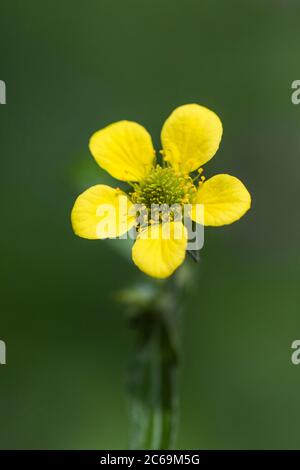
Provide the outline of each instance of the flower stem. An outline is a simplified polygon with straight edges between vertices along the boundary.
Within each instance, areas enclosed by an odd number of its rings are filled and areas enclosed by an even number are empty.
[[[178,331],[183,295],[193,283],[192,272],[186,262],[170,279],[161,282],[148,280],[133,287],[119,292],[117,298],[122,304],[127,306],[127,314],[131,325],[135,332],[136,340],[129,372],[129,394],[130,416],[130,445],[131,449],[156,450],[166,450],[174,448],[178,424],[178,378],[179,346]]]
[[[130,369],[129,397],[130,403],[131,438],[130,446],[134,449],[144,449],[165,450],[174,447],[177,428],[178,400],[178,376],[178,334],[177,330],[178,316],[178,304],[172,284],[168,284],[155,296],[155,300],[146,304],[132,320],[132,324],[135,328],[137,339],[132,363]]]

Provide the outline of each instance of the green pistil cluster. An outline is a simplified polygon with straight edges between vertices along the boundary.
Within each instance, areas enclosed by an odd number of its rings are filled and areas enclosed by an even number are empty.
[[[152,205],[166,205],[170,206],[187,204],[191,202],[196,190],[192,180],[188,175],[183,175],[174,171],[171,167],[163,168],[158,165],[139,183],[135,185],[134,190],[131,194],[131,199],[134,204],[142,204],[148,209],[150,209]]]

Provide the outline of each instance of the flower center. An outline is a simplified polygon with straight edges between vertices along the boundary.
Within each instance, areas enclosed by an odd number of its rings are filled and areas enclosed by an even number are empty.
[[[170,168],[163,168],[158,165],[139,183],[135,185],[135,189],[131,195],[132,202],[135,204],[144,204],[149,210],[152,205],[166,205],[171,206],[175,204],[181,205],[190,203],[196,191],[196,189],[191,178],[187,175],[183,175]]]

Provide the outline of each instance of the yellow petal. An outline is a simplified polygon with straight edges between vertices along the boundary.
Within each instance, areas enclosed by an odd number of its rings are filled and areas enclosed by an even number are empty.
[[[238,178],[225,174],[219,174],[207,180],[199,186],[196,198],[195,203],[204,205],[204,225],[209,226],[220,226],[230,224],[241,218],[251,206],[251,197],[248,191],[242,182]],[[203,217],[200,210],[196,214],[196,205],[192,207],[191,219],[203,225]]]
[[[119,121],[104,128],[93,134],[89,144],[90,150],[95,159],[98,164],[115,178],[124,181],[139,181],[148,174],[153,164],[155,153],[150,136],[146,129],[137,123],[129,121]]]
[[[176,170],[185,173],[189,173],[195,170],[211,159],[218,149],[222,135],[222,124],[218,116],[212,111],[205,107],[195,104],[189,104],[178,107],[174,110],[165,122],[162,129],[161,136],[164,157]]]
[[[184,261],[187,243],[187,234],[186,229],[181,222],[166,222],[166,223],[149,226],[140,233],[132,249],[132,257],[135,264],[147,275],[157,278],[165,278],[171,275]]]
[[[129,211],[132,205],[125,193],[118,189],[114,189],[105,185],[96,185],[83,192],[76,200],[71,213],[71,221],[75,234],[81,237],[89,239],[95,239],[114,238],[122,235],[132,228],[135,222],[135,218],[129,215]]]

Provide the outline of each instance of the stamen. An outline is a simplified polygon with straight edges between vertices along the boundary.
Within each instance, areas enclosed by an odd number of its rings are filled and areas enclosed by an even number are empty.
[[[196,192],[196,189],[192,179],[188,175],[184,175],[176,171],[172,168],[168,166],[164,168],[158,165],[139,183],[135,183],[134,187],[134,191],[130,193],[131,199],[134,204],[143,204],[148,209],[149,217],[154,205],[158,205],[158,217],[160,221],[162,217],[159,207],[164,205],[167,209],[168,215],[173,220],[176,212],[174,208],[176,205],[180,207],[191,202]],[[152,212],[151,217],[158,221],[157,217]]]

